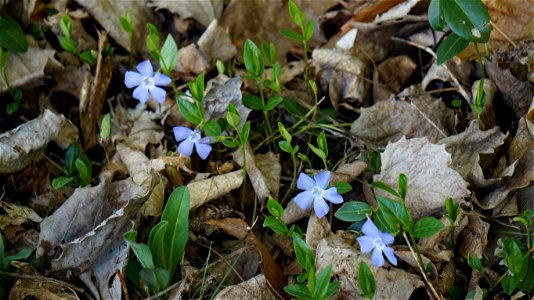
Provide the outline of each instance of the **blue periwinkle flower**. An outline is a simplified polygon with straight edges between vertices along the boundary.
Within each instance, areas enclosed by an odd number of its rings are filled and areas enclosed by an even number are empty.
[[[329,206],[326,202],[325,199],[332,203],[338,204],[343,202],[342,196],[337,193],[337,188],[333,187],[326,189],[330,181],[331,177],[330,171],[325,171],[315,175],[313,178],[301,172],[297,181],[297,188],[305,191],[298,194],[294,199],[297,205],[303,210],[307,210],[313,202],[314,211],[317,217],[321,218],[327,214],[329,210]]]
[[[397,265],[397,259],[394,254],[394,249],[386,245],[391,245],[394,241],[394,237],[389,233],[385,232],[381,232],[369,218],[364,224],[362,228],[363,236],[358,237],[357,240],[360,245],[360,249],[363,254],[368,253],[373,250],[371,257],[371,261],[375,266],[380,267],[384,265],[385,261],[383,255],[384,254],[392,265]]]
[[[163,103],[166,96],[166,91],[158,86],[166,86],[171,83],[171,79],[167,76],[158,72],[154,74],[153,68],[149,60],[145,60],[137,65],[136,69],[140,72],[130,71],[126,71],[124,82],[128,88],[135,88],[133,92],[133,97],[142,103],[146,103],[149,99],[149,95],[156,101],[159,103]]]
[[[173,128],[176,141],[181,142],[178,147],[178,151],[183,155],[187,156],[191,156],[193,150],[193,146],[195,147],[197,152],[202,159],[206,159],[211,152],[212,148],[209,144],[210,140],[208,137],[201,138],[201,133],[198,129],[192,130],[189,128],[181,126],[177,126]]]

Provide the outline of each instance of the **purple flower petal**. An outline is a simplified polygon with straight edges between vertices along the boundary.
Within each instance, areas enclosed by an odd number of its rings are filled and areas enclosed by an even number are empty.
[[[326,189],[326,188],[328,185],[331,178],[331,174],[330,171],[325,171],[315,175],[315,182],[318,184],[316,185],[322,188],[322,189]]]
[[[187,139],[185,140],[179,144],[178,149],[178,150],[182,155],[187,156],[191,156],[194,144],[195,143],[191,141]]]
[[[324,191],[323,196],[326,199],[332,203],[337,204],[344,202],[342,196],[337,193],[337,189],[336,187],[332,187]]]
[[[202,143],[196,142],[198,143],[195,143],[196,150],[200,157],[204,160],[207,158],[210,153],[212,149],[212,147],[208,144]]]
[[[124,82],[125,84],[128,88],[132,88],[140,85],[141,84],[141,80],[143,77],[142,75],[134,71],[127,71],[125,74]]]
[[[300,174],[297,181],[297,188],[303,190],[309,190],[313,189],[316,185],[315,181],[309,176],[304,173],[300,173]]]
[[[380,238],[381,238],[385,245],[389,245],[393,243],[394,241],[394,237],[389,233],[385,232],[381,232],[380,234]]]
[[[133,93],[133,97],[138,100],[142,103],[146,103],[148,99],[148,89],[145,87],[141,85],[138,86],[138,87],[134,89]]]
[[[318,198],[314,199],[314,210],[318,218],[322,218],[323,217],[328,213],[329,209],[329,205],[321,198]]]
[[[199,142],[199,143],[203,144],[207,144],[211,143],[211,138],[209,137],[204,137],[200,139]]]
[[[158,103],[162,103],[165,101],[166,95],[166,91],[163,89],[155,86],[149,90],[150,93],[153,99],[157,101]]]
[[[166,86],[170,84],[171,83],[171,79],[166,75],[158,72],[153,76],[154,84],[157,86]]]
[[[177,126],[173,128],[174,135],[177,142],[179,142],[188,138],[192,131],[192,130],[186,127],[181,126]]]
[[[387,247],[383,249],[383,252],[386,256],[388,260],[391,264],[396,266],[397,264],[397,259],[394,254],[394,249],[390,247]]]
[[[366,253],[370,252],[374,247],[374,238],[369,236],[361,236],[357,238],[357,240],[360,245],[360,251],[365,254]]]
[[[385,262],[382,252],[376,248],[375,248],[372,253],[371,258],[372,263],[376,266],[379,267],[383,266]]]
[[[145,60],[137,65],[137,67],[136,67],[140,74],[144,77],[152,77],[153,75],[153,68],[149,60]]]
[[[313,196],[311,191],[310,190],[306,190],[296,195],[294,199],[295,203],[303,210],[307,210],[310,206],[312,204]]]
[[[362,227],[362,232],[366,235],[374,238],[382,236],[379,234],[381,233],[374,223],[369,219],[367,219],[367,220]]]

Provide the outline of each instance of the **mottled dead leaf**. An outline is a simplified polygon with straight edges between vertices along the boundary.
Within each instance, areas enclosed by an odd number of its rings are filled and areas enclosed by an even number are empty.
[[[202,106],[206,120],[211,120],[226,116],[229,103],[232,103],[236,108],[241,118],[240,128],[245,123],[251,110],[243,105],[241,88],[242,82],[240,76],[236,76],[233,78],[229,79],[222,77],[217,77],[207,82],[206,95],[202,103]]]
[[[474,185],[475,188],[485,184],[485,180],[482,168],[479,163],[480,159],[480,154],[494,154],[496,148],[502,145],[507,136],[500,131],[498,127],[495,127],[490,130],[480,131],[478,123],[475,119],[464,132],[442,139],[438,144],[444,144],[447,151],[452,154],[452,162],[451,167],[455,170],[467,181]]]
[[[47,108],[39,117],[27,122],[12,130],[6,132],[0,135],[0,173],[11,173],[22,169],[35,159],[40,158],[39,152],[42,147],[47,145],[52,140],[61,147],[65,149],[72,143],[78,140],[78,130],[71,122],[62,115],[54,113]]]
[[[149,216],[158,217],[162,214],[164,201],[165,201],[165,191],[168,181],[166,177],[160,175],[160,182],[155,185],[149,197],[146,201],[141,208],[141,213],[145,216]]]
[[[259,170],[264,177],[268,189],[271,193],[272,197],[278,200],[278,194],[280,189],[280,185],[281,173],[282,167],[280,163],[280,154],[276,154],[272,152],[269,152],[264,154],[257,154],[254,156],[256,165]]]
[[[40,223],[42,219],[34,210],[28,207],[6,202],[4,201],[0,201],[0,208],[4,210],[6,214],[0,214],[0,229],[4,235],[9,241],[13,241],[20,232],[25,230],[21,225],[28,222]]]
[[[383,83],[389,87],[391,91],[396,94],[400,92],[402,87],[406,84],[412,73],[416,70],[417,66],[409,56],[404,55],[393,57],[388,59],[379,64],[377,68],[378,72]]]
[[[72,300],[79,300],[83,290],[76,287],[65,282],[55,279],[42,276],[34,269],[30,266],[25,266],[20,270],[21,275],[26,275],[30,277],[18,277],[9,293],[9,300],[24,299],[61,300],[59,299]]]
[[[60,68],[61,64],[54,59],[55,50],[33,48],[29,48],[27,52],[23,53],[11,53],[6,63],[5,69],[8,77],[11,88],[26,87],[36,86],[41,84],[41,80],[45,74],[46,66],[54,66],[54,68]],[[0,76],[0,94],[1,94],[7,91],[7,86],[3,79],[3,76]]]
[[[144,152],[147,144],[159,144],[164,137],[164,133],[162,127],[154,121],[161,116],[157,113],[148,111],[144,105],[139,105],[134,109],[128,109],[121,106],[117,106],[115,113],[112,118],[112,132],[113,134],[112,141],[117,142],[118,140],[132,148]]]
[[[238,170],[233,172],[216,176],[198,181],[189,183],[187,186],[190,193],[190,209],[192,210],[210,201],[221,197],[233,190],[241,186],[243,182],[243,170]]]
[[[375,18],[374,23],[380,23],[391,20],[399,19],[404,17],[408,15],[411,9],[421,1],[419,0],[407,0],[393,7],[387,11],[380,15]],[[388,1],[391,2],[393,1]]]
[[[192,18],[207,27],[212,20],[220,18],[223,8],[224,0],[198,0],[178,1],[158,0],[154,0],[150,2],[158,9],[166,9],[173,13],[178,14],[183,19]]]
[[[309,219],[308,224],[306,231],[306,244],[309,245],[312,250],[316,249],[319,242],[323,239],[327,237],[331,232],[331,227],[329,222],[327,218],[319,218],[314,214],[312,214]]]
[[[458,251],[462,256],[467,257],[468,254],[476,255],[480,259],[482,259],[487,242],[488,235],[490,224],[485,222],[481,220],[480,216],[472,215],[468,217],[469,223],[459,235],[457,243],[458,243],[459,247]]]
[[[534,8],[530,0],[501,1],[497,0],[483,0],[490,14],[490,17],[493,23],[492,26],[497,26],[500,30],[492,30],[491,35],[491,41],[504,43],[508,44],[508,39],[515,40],[528,37],[531,33],[533,28]],[[501,34],[503,33],[507,34],[507,39]]]
[[[350,183],[358,177],[367,167],[367,163],[361,160],[357,160],[350,163],[345,163],[339,166],[332,174],[331,182],[334,184],[341,181]]]
[[[408,193],[406,199],[406,205],[415,219],[438,212],[444,208],[445,199],[449,197],[458,202],[469,195],[468,184],[462,179],[461,175],[450,167],[452,155],[445,151],[445,146],[432,144],[425,138],[403,139],[388,145],[381,155],[382,166],[381,173],[374,176],[374,180],[383,182],[397,189],[399,173],[404,173],[408,178]],[[376,194],[388,196],[383,190],[375,189]]]
[[[225,288],[218,293],[214,298],[220,300],[227,299],[248,299],[265,300],[276,299],[276,297],[269,288],[268,282],[264,275],[261,274],[246,281],[236,285],[232,285]]]
[[[390,142],[395,142],[404,136],[407,138],[422,137],[426,137],[432,142],[437,142],[443,138],[448,136],[447,124],[451,115],[451,110],[446,107],[440,100],[430,97],[422,97],[412,99],[412,103],[398,100],[389,100],[376,103],[372,106],[367,108],[362,108],[362,112],[359,118],[353,122],[350,132],[355,136],[363,141],[367,145],[374,148],[381,148],[385,146]]]

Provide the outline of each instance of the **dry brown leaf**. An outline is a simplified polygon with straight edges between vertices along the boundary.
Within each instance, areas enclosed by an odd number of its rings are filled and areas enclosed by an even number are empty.
[[[6,63],[5,69],[8,77],[11,88],[27,87],[36,86],[41,84],[41,80],[44,76],[48,66],[54,66],[54,68],[61,68],[59,63],[54,58],[55,51],[47,49],[29,48],[27,52],[23,53],[11,53]],[[1,94],[7,91],[7,86],[3,79],[3,76],[0,76],[0,94]]]
[[[380,15],[375,18],[374,23],[380,23],[391,20],[399,19],[404,17],[407,16],[413,7],[418,4],[421,0],[407,0],[393,7],[387,11]]]
[[[396,268],[387,269],[385,268],[378,268],[371,264],[369,255],[365,256],[358,253],[356,249],[347,244],[343,239],[331,233],[327,238],[320,241],[317,247],[315,260],[316,264],[316,270],[318,271],[332,264],[332,276],[338,279],[340,283],[340,290],[330,299],[362,299],[357,278],[357,271],[359,267],[359,263],[363,261],[371,268],[376,282],[376,292],[374,296],[377,299],[409,299],[414,290],[425,286],[418,275]]]
[[[239,127],[241,128],[246,121],[251,110],[243,105],[241,88],[242,82],[239,76],[229,79],[225,76],[220,76],[208,81],[206,89],[206,95],[202,103],[202,106],[206,120],[216,119],[221,117],[225,117],[228,109],[228,104],[231,103],[235,106],[241,118],[241,121]]]
[[[480,259],[482,259],[487,242],[488,235],[490,224],[483,221],[481,219],[479,216],[472,215],[468,217],[469,223],[459,235],[458,238],[457,243],[459,247],[458,251],[462,256],[467,257],[468,254],[476,255]]]
[[[152,15],[147,7],[147,1],[124,1],[102,0],[75,0],[78,4],[86,9],[110,35],[114,40],[124,48],[131,51],[129,34],[123,30],[118,19],[129,11],[133,21],[133,37],[134,49],[141,52],[145,47],[146,25],[148,21],[152,21],[147,17]]]
[[[282,221],[287,225],[291,224],[299,220],[304,217],[310,215],[311,210],[311,206],[307,211],[303,210],[295,203],[294,199],[291,199],[284,210],[284,213],[282,217]]]
[[[277,298],[271,291],[269,287],[268,282],[265,275],[261,274],[248,280],[236,285],[229,286],[220,291],[214,298],[220,300],[227,299],[247,299],[266,300],[275,299]]]
[[[353,17],[353,21],[364,22],[370,22],[374,20],[378,15],[387,11],[396,5],[403,2],[403,0],[377,0],[379,1],[368,2],[357,10]]]
[[[408,55],[402,55],[389,58],[382,62],[378,65],[377,70],[383,83],[389,87],[391,91],[396,94],[400,92],[402,87],[406,84],[412,73],[416,70],[417,66],[413,61]]]
[[[480,159],[480,154],[494,154],[496,148],[502,145],[507,136],[500,131],[498,127],[495,127],[490,130],[480,131],[478,123],[475,119],[464,132],[442,139],[438,144],[444,144],[447,151],[452,154],[452,162],[451,167],[459,173],[465,180],[470,182],[475,187],[479,187],[485,184],[485,180],[482,168],[479,163]]]
[[[277,199],[280,187],[281,171],[280,154],[274,154],[273,152],[269,152],[264,154],[255,154],[255,163],[260,172],[264,176],[267,187],[273,197]]]
[[[367,167],[367,163],[361,160],[357,160],[350,163],[345,163],[336,168],[332,175],[331,181],[333,185],[334,184],[341,181],[350,183],[358,177]]]
[[[158,9],[166,9],[173,13],[178,14],[183,19],[190,18],[194,19],[206,27],[210,24],[212,20],[220,18],[222,13],[224,1],[222,0],[207,0],[209,1],[201,0],[178,1],[158,0],[154,0],[150,2]]]
[[[47,109],[39,117],[23,124],[12,130],[6,132],[0,135],[0,173],[11,173],[22,169],[32,161],[37,158],[41,158],[39,154],[41,148],[51,141],[53,141],[61,147],[65,149],[72,143],[78,140],[78,132],[76,126],[62,115],[54,113]]]
[[[468,184],[462,179],[461,175],[450,167],[452,155],[445,151],[445,146],[432,144],[425,138],[408,139],[403,138],[397,142],[388,145],[381,155],[382,166],[381,173],[374,176],[374,180],[383,182],[396,189],[398,188],[398,179],[400,172],[408,177],[408,193],[406,199],[406,205],[415,219],[438,212],[443,209],[446,198],[451,197],[455,202],[459,202],[470,194],[467,188]],[[383,190],[375,189],[376,194],[388,196]]]
[[[314,214],[312,214],[309,219],[306,231],[306,243],[314,252],[319,242],[323,239],[327,237],[331,232],[331,227],[329,223],[327,218],[319,218]]]
[[[422,137],[426,137],[432,142],[437,142],[448,135],[447,124],[451,116],[451,111],[440,101],[431,97],[422,97],[418,98],[414,98],[411,104],[405,101],[395,100],[391,100],[379,102],[368,108],[362,108],[362,112],[359,118],[353,122],[350,132],[355,136],[363,141],[367,145],[374,148],[382,148],[391,142],[395,142],[404,136],[407,138]]]
[[[511,143],[509,148],[508,155],[508,161],[513,162],[519,160],[528,150],[534,148],[534,124],[526,118],[524,117],[518,121],[518,128],[516,134]]]
[[[238,170],[230,173],[220,175],[194,182],[189,183],[187,186],[190,193],[190,209],[192,210],[210,201],[221,197],[233,190],[241,186],[243,182],[243,170]]]
[[[79,300],[82,293],[83,293],[83,289],[79,289],[65,282],[52,278],[40,276],[39,272],[28,265],[25,265],[21,270],[20,274],[30,276],[17,278],[16,282],[13,285],[9,293],[9,300],[30,299],[53,300]]]
[[[121,142],[127,145],[131,148],[144,152],[147,144],[159,144],[164,137],[164,133],[162,127],[154,121],[162,116],[157,113],[148,111],[144,105],[139,105],[134,109],[128,109],[121,106],[117,106],[115,113],[112,117],[112,141],[116,143]]]
[[[515,40],[527,37],[531,34],[534,23],[533,21],[534,15],[534,7],[531,0],[526,0],[503,1],[495,0],[482,0],[488,9],[492,23],[493,21],[492,27],[495,26],[499,28],[499,30],[492,30],[491,35],[491,41],[495,42],[508,43],[508,40],[501,33],[505,33],[508,39]]]
[[[463,87],[457,86],[457,82],[453,80],[453,77],[457,79],[458,83],[467,85],[471,83],[470,77],[474,70],[472,64],[468,61],[459,59],[458,57],[454,57],[454,58],[441,65],[434,62],[423,79],[421,83],[422,87],[425,91],[427,87],[432,81],[437,80],[451,83],[459,92]]]
[[[4,201],[0,201],[0,208],[4,210],[6,214],[0,214],[0,229],[8,241],[12,242],[19,238],[20,232],[25,230],[21,225],[25,223],[30,222],[40,223],[42,219],[34,210],[28,207],[6,202]]]
[[[79,99],[83,96],[82,91],[84,87],[84,82],[90,82],[92,76],[90,68],[87,64],[81,66],[77,66],[69,65],[65,68],[65,71],[59,74],[54,78],[57,83],[53,88],[52,91],[60,91],[68,93]]]
[[[149,197],[146,201],[141,208],[141,212],[145,217],[148,216],[158,217],[162,214],[163,206],[165,199],[165,191],[168,181],[166,177],[160,175],[160,182],[155,185]]]

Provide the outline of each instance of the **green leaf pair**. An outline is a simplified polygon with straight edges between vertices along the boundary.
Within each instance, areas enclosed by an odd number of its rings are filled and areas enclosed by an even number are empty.
[[[67,186],[79,186],[83,187],[89,185],[92,179],[93,172],[91,163],[89,159],[86,155],[81,152],[81,147],[79,143],[75,143],[70,145],[66,152],[65,157],[65,173],[68,175],[54,178],[52,182],[52,188],[57,189]]]

